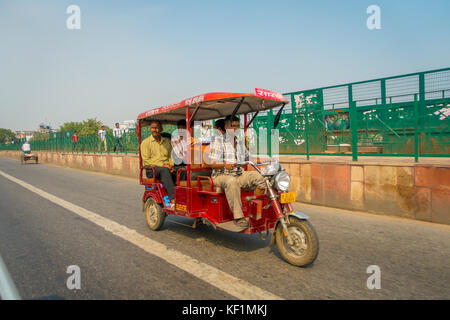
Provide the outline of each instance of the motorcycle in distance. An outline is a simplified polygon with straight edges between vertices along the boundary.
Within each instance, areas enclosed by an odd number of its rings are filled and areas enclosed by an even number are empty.
[[[38,155],[30,152],[23,152],[20,156],[20,160],[22,165],[28,163],[26,162],[31,160],[35,162],[35,164],[38,164]]]

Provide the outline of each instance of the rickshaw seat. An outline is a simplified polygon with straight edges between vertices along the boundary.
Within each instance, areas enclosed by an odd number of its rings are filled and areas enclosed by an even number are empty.
[[[161,182],[157,179],[153,178],[142,178],[142,183],[159,183]]]
[[[210,182],[207,180],[200,180],[201,186],[201,191],[210,191]],[[213,185],[213,192],[219,192],[217,193],[223,192],[223,189],[219,187]],[[191,187],[198,187],[198,183],[196,180],[192,180],[191,183]],[[186,187],[187,185],[187,181],[180,181],[179,186]]]
[[[154,177],[147,177],[146,173],[144,170],[144,175],[142,177],[142,183],[146,184],[155,183],[160,183],[162,182],[158,179]],[[153,174],[156,175],[156,173],[153,168],[149,167],[144,167],[140,169],[142,170],[149,169],[153,170]]]
[[[192,180],[191,183],[191,187],[198,187],[198,182],[196,180]],[[199,181],[201,182],[201,186],[210,185],[209,181],[203,180]],[[187,181],[180,181],[180,184],[178,185],[185,187],[187,186]]]

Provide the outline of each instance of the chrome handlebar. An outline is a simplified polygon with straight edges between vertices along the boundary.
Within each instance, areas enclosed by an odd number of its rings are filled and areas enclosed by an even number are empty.
[[[251,161],[247,161],[243,164],[246,165],[244,164],[249,164],[258,172],[262,175],[264,176],[263,172],[257,167],[259,166],[263,166],[271,164],[271,161],[264,162],[260,163],[255,163]]]

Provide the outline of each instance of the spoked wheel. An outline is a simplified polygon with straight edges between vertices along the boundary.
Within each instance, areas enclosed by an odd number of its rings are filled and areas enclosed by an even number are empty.
[[[319,244],[318,237],[312,225],[306,220],[301,220],[291,216],[287,225],[288,231],[294,243],[291,246],[283,233],[283,228],[280,222],[277,227],[275,236],[278,250],[284,259],[291,264],[297,266],[306,266],[315,261],[319,251]]]
[[[148,198],[145,204],[144,211],[146,220],[148,225],[151,230],[155,231],[159,230],[162,226],[164,222],[165,218],[165,213],[162,212],[162,209],[160,205],[151,197],[149,198]]]

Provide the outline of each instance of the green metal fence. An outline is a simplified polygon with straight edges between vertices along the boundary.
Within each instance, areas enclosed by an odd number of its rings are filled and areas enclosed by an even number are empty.
[[[117,138],[113,136],[112,132],[107,132],[104,142],[98,135],[82,135],[78,137],[77,142],[73,142],[72,136],[75,131],[54,132],[49,134],[48,139],[45,139],[37,141],[30,141],[30,144],[32,151],[50,151],[57,152],[80,153],[138,153],[139,149],[138,139],[134,130],[130,130],[123,133],[121,138]],[[0,145],[0,150],[20,150],[24,140],[11,144],[6,144]],[[172,125],[165,125],[163,129],[164,132],[171,133],[176,127]],[[142,128],[142,137],[144,139],[150,135],[149,127]]]
[[[414,157],[417,162],[418,157],[450,157],[450,68],[442,69],[347,84],[289,93],[285,94],[285,98],[292,103],[284,107],[279,126],[279,154],[307,155],[308,160],[310,155],[337,155],[350,156],[355,160],[360,156],[401,156]],[[253,126],[257,132],[270,126],[278,110],[273,110],[254,119]]]
[[[450,157],[450,68],[436,70],[320,88],[289,93],[284,94],[289,103],[282,111],[279,128],[279,154],[307,155],[308,160],[310,155],[337,155],[348,156],[355,160],[360,156],[401,156],[414,157],[416,161],[421,157]],[[98,135],[80,136],[77,143],[72,142],[72,132],[51,133],[49,139],[30,143],[33,150],[41,150],[88,153],[138,153],[138,140],[134,131],[128,131],[119,142],[110,132],[106,138],[106,144],[99,140]],[[273,135],[264,130],[270,128],[279,109],[275,109],[258,115],[252,124],[257,140],[264,133],[268,148],[259,150],[273,152],[270,141]],[[20,150],[20,144],[13,145],[0,145],[0,150]],[[174,131],[174,126],[166,126],[163,131],[170,132]],[[149,135],[148,128],[143,129],[143,138]]]

